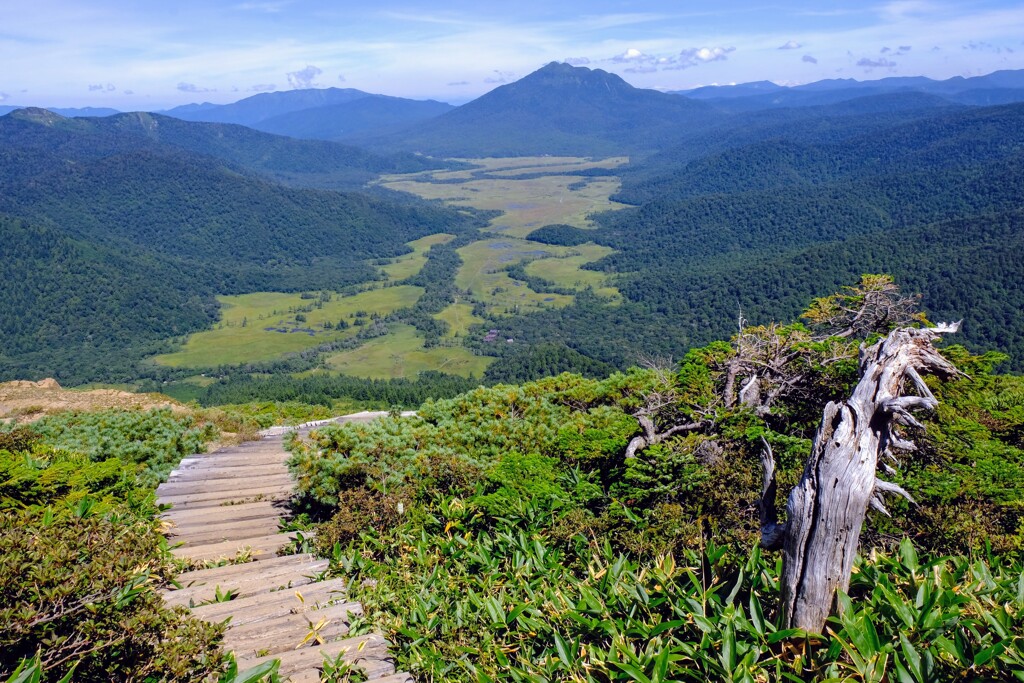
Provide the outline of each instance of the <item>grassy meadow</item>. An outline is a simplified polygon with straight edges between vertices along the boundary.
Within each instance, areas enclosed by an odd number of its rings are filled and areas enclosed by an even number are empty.
[[[627,158],[589,159],[566,157],[525,157],[510,159],[493,158],[465,160],[476,165],[475,169],[447,172],[384,176],[380,182],[387,187],[454,204],[503,211],[502,215],[492,220],[489,229],[501,236],[476,242],[459,249],[463,264],[456,279],[457,287],[470,292],[474,301],[483,302],[490,313],[515,314],[547,307],[561,307],[571,303],[571,296],[536,292],[509,277],[502,268],[528,260],[527,272],[565,288],[580,289],[591,286],[602,295],[615,298],[620,295],[603,274],[580,269],[582,265],[607,255],[611,250],[591,244],[572,249],[535,243],[522,239],[538,227],[554,223],[563,223],[584,229],[594,227],[587,217],[590,213],[622,207],[608,199],[620,186],[615,176],[587,177],[564,175],[567,171],[595,168],[613,168],[627,162]]]
[[[412,193],[428,199],[439,199],[451,204],[504,211],[503,215],[492,221],[491,226],[496,232],[515,237],[523,237],[536,228],[553,223],[563,223],[582,228],[592,227],[586,216],[591,213],[622,207],[607,198],[619,188],[619,179],[610,176],[586,178],[557,174],[572,170],[612,167],[625,163],[625,157],[597,160],[562,157],[526,157],[517,159],[477,159],[465,160],[481,167],[475,170],[385,176],[380,183],[388,188]],[[577,190],[568,187],[585,179],[587,185]],[[481,170],[498,177],[475,177]],[[521,178],[538,173],[553,174],[540,177]],[[459,184],[448,181],[463,180]]]
[[[191,335],[180,351],[155,357],[155,362],[176,367],[203,367],[271,360],[291,352],[298,352],[331,341],[355,335],[359,328],[352,324],[359,313],[385,315],[397,309],[413,305],[422,293],[422,288],[413,286],[395,286],[365,291],[349,296],[334,295],[319,308],[315,306],[317,299],[302,299],[300,294],[265,292],[236,296],[219,296],[222,307],[222,319],[216,328]],[[344,330],[323,328],[326,322],[334,326],[342,320],[352,325]],[[312,310],[301,311],[312,305]],[[296,316],[305,316],[304,322]]]
[[[426,262],[426,255],[430,248],[436,244],[443,244],[452,240],[456,236],[446,233],[439,233],[421,238],[406,244],[413,249],[412,253],[403,255],[390,260],[390,263],[378,266],[386,275],[388,281],[398,281],[417,275]]]
[[[457,250],[464,262],[456,277],[456,287],[473,292],[475,299],[485,302],[488,309],[511,314],[522,313],[546,307],[562,307],[572,302],[573,297],[559,294],[537,293],[521,282],[512,279],[503,268],[525,260],[549,257],[566,248],[550,246],[519,239],[501,237],[475,242]]]
[[[594,288],[595,292],[599,295],[618,299],[620,295],[618,289],[608,284],[608,277],[600,272],[580,269],[582,265],[595,261],[613,252],[611,248],[590,243],[563,250],[565,255],[531,261],[525,268],[527,274],[545,279],[560,287],[579,289],[589,286]]]
[[[388,335],[370,340],[358,348],[333,355],[326,360],[330,369],[350,376],[378,379],[400,378],[415,379],[419,372],[432,370],[464,376],[481,376],[493,358],[474,355],[462,346],[423,348],[423,340],[410,325],[394,325]]]
[[[466,335],[471,325],[483,323],[484,319],[473,314],[473,305],[469,303],[459,302],[450,305],[442,311],[434,315],[434,317],[447,323],[449,328],[445,336],[447,338],[461,337]]]

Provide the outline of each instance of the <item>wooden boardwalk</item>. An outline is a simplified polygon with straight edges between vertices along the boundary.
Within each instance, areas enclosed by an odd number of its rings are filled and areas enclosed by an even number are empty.
[[[411,675],[396,672],[385,638],[376,634],[348,637],[348,628],[353,616],[362,615],[362,605],[347,600],[345,579],[322,579],[329,562],[305,555],[278,556],[278,551],[289,543],[293,535],[278,532],[292,488],[281,430],[272,430],[260,440],[185,459],[158,490],[158,502],[174,505],[162,518],[171,526],[167,532],[170,541],[184,544],[172,550],[176,556],[202,562],[234,557],[240,552],[248,552],[254,561],[186,572],[177,577],[182,588],[164,592],[167,604],[189,606],[196,615],[213,623],[230,619],[223,646],[235,654],[241,670],[270,659],[279,658],[281,678],[295,683],[320,680],[319,671],[325,655],[332,658],[340,657],[365,671],[368,679],[377,683],[412,683]],[[369,420],[377,415],[365,413],[337,419],[342,421]],[[234,598],[220,603],[216,599],[233,591]],[[313,630],[324,643],[308,637]]]

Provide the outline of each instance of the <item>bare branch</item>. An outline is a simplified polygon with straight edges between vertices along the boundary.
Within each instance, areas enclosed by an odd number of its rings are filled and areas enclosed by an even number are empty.
[[[786,528],[784,524],[779,524],[776,509],[777,487],[774,456],[770,444],[762,435],[761,440],[764,447],[761,452],[761,460],[763,471],[763,482],[761,498],[758,503],[761,538],[760,544],[762,548],[773,550],[781,549],[785,540]]]
[[[901,496],[911,503],[915,505],[917,504],[910,493],[895,483],[885,481],[875,478],[875,490],[887,493]]]

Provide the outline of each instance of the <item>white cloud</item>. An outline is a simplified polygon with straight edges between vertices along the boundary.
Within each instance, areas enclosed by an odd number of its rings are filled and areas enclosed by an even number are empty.
[[[629,48],[624,52],[611,58],[611,61],[618,63],[622,63],[645,62],[652,58],[635,48]]]
[[[571,57],[564,60],[565,63],[574,66],[580,66],[587,65],[591,63],[591,59],[584,57]]]
[[[794,40],[790,40],[777,48],[780,50],[790,50],[802,48],[802,44]]]
[[[179,82],[177,86],[178,91],[190,93],[200,93],[215,92],[214,89],[200,87],[192,83],[183,82]]]
[[[515,72],[495,70],[493,72],[495,76],[488,77],[483,80],[484,83],[491,84],[502,84],[510,82],[511,80],[515,80]]]
[[[343,83],[346,82],[346,79],[344,75],[343,74],[339,74],[338,77],[338,81]]]
[[[471,84],[467,81],[456,81],[452,82],[448,82],[446,85],[450,87],[456,87],[469,85]]]
[[[246,90],[249,92],[268,92],[275,91],[277,88],[275,84],[254,84]]]
[[[112,92],[116,91],[117,87],[110,83],[104,84],[92,84],[88,85],[88,90],[91,92]]]
[[[919,17],[923,15],[934,13],[937,9],[933,3],[927,0],[895,0],[884,5],[880,9],[880,13],[883,18],[889,21],[899,21],[908,18]]]
[[[861,58],[855,65],[869,69],[876,68],[891,68],[898,65],[894,62],[884,57],[877,60],[873,60],[868,58]]]
[[[801,61],[806,63],[817,64],[819,60],[812,55],[806,54],[802,57]]]
[[[689,48],[683,50],[679,53],[679,57],[675,64],[665,68],[684,69],[715,61],[723,61],[727,59],[729,53],[735,51],[736,47],[711,47]]]
[[[308,89],[316,86],[315,78],[324,72],[318,66],[308,65],[304,68],[294,72],[290,72],[286,74],[289,85],[294,89]]]
[[[657,72],[661,68],[671,68],[678,62],[674,56],[659,56],[645,53],[635,48],[629,48],[622,53],[613,57],[609,61],[616,63],[631,65],[623,71],[627,73],[642,74]]]

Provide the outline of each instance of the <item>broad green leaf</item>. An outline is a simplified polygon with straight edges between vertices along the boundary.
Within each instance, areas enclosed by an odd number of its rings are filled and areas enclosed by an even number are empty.
[[[1009,640],[1003,640],[979,652],[974,656],[973,660],[974,666],[983,666],[996,657],[1004,652],[1008,646]]]

